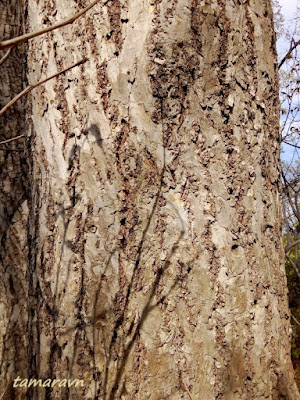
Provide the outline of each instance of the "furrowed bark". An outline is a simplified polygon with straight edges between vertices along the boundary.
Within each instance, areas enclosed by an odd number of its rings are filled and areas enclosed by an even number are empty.
[[[27,109],[30,127],[28,131],[29,194],[28,341],[29,376],[44,379],[84,379],[84,387],[17,388],[18,397],[32,399],[152,399],[258,400],[298,399],[290,358],[289,319],[281,228],[277,60],[270,2],[266,0],[233,1],[217,0],[206,1],[170,0],[152,1],[116,0],[104,6],[96,5],[91,12],[72,24],[31,40],[28,49],[28,82],[40,81],[79,59],[88,58],[87,62],[31,92]],[[86,6],[87,2],[28,0],[28,31],[42,24],[48,15],[50,25]]]
[[[26,185],[27,181],[26,162],[24,147],[24,141],[21,136],[25,134],[25,105],[22,101],[10,109],[0,120],[0,250],[0,317],[1,321],[0,328],[0,399],[20,398],[14,391],[12,386],[14,378],[19,375],[26,376],[28,372],[27,353],[27,336],[26,332],[27,318],[27,283],[26,279],[27,259],[27,216]],[[22,90],[25,76],[24,71],[24,54],[20,53],[19,49],[14,48],[0,66],[0,110],[9,99]],[[15,35],[21,34],[23,9],[20,1],[5,1],[0,3],[0,37],[5,38]],[[8,141],[13,137],[20,136],[18,140]],[[2,50],[0,59],[6,54]]]

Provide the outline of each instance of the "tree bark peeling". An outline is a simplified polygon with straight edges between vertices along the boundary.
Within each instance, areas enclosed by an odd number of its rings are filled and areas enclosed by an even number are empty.
[[[18,388],[10,398],[51,399],[173,399],[263,399],[298,399],[290,359],[289,320],[281,227],[277,65],[271,6],[268,0],[231,1],[219,0],[206,1],[168,0],[152,1],[120,0],[99,5],[71,25],[33,39],[28,45],[27,76],[29,83],[42,79],[82,58],[88,58],[88,62],[30,93],[27,107],[30,129],[27,136],[29,179],[29,258],[26,299],[28,303],[27,361],[29,377],[44,379],[84,379],[84,387]],[[88,2],[28,0],[27,27],[41,26],[47,17],[53,24]],[[2,376],[13,376],[5,368]]]

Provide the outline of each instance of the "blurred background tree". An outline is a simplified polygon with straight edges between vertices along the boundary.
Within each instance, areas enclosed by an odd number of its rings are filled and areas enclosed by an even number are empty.
[[[283,230],[286,259],[286,269],[289,291],[289,302],[291,311],[292,333],[292,359],[296,373],[297,382],[300,387],[300,268],[300,214],[298,205],[300,190],[300,159],[299,155],[300,145],[300,104],[299,100],[300,80],[300,59],[299,55],[300,49],[300,29],[299,22],[300,16],[299,1],[291,0],[273,0],[275,26],[277,34],[277,42],[280,83],[281,116],[280,120],[281,124],[282,162],[283,202],[284,225]],[[296,9],[294,15],[290,18],[283,15],[282,6],[288,4]]]

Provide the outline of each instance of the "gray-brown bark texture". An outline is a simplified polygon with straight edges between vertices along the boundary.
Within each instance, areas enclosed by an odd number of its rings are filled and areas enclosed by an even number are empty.
[[[14,376],[27,374],[28,366],[26,353],[28,340],[26,332],[27,316],[27,283],[25,277],[28,263],[27,248],[27,233],[26,170],[26,161],[24,152],[23,139],[0,145],[0,272],[1,276],[0,285],[0,399],[15,398],[11,388],[11,382]],[[24,76],[23,65],[25,58],[21,48],[14,48],[9,57],[0,67],[0,109],[4,106],[9,100],[23,89]],[[21,34],[22,20],[22,9],[18,0],[1,0],[0,5],[0,35],[1,39]],[[0,142],[25,133],[25,113],[24,102],[21,101],[0,118]],[[1,52],[1,59],[5,52]]]
[[[299,399],[290,361],[289,316],[281,236],[281,225],[277,66],[270,0],[111,0],[101,2],[73,24],[31,40],[27,49],[27,80],[33,84],[85,57],[87,62],[35,89],[18,111],[26,110],[26,158],[28,166],[28,262],[25,249],[27,231],[20,222],[8,221],[10,232],[17,228],[22,246],[15,246],[12,234],[10,250],[3,248],[4,291],[1,295],[5,316],[3,329],[10,333],[2,347],[1,383],[7,399],[53,399],[226,400]],[[25,31],[57,22],[87,5],[85,0],[27,0]],[[22,378],[59,379],[84,379],[84,387],[13,388],[12,382],[19,374]],[[23,187],[18,179],[17,189],[7,190],[2,201],[19,204]],[[1,163],[9,168],[15,153],[1,153]],[[15,177],[8,175],[10,188]],[[14,341],[13,327],[19,341]],[[11,170],[17,172],[18,161]]]

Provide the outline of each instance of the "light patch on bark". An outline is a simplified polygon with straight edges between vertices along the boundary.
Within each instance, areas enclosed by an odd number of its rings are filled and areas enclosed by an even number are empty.
[[[270,3],[266,0],[251,0],[247,2],[167,0],[153,2],[116,0],[75,21],[73,25],[31,40],[28,51],[28,81],[42,79],[77,59],[86,57],[90,61],[32,93],[27,106],[31,121],[28,142],[32,150],[28,156],[30,189],[28,296],[29,317],[28,326],[30,372],[32,376],[83,379],[86,384],[83,388],[30,388],[26,394],[33,399],[173,399],[277,399],[287,391],[290,399],[297,399],[297,390],[293,382],[288,339],[289,321],[281,237],[280,181],[277,78],[275,45]],[[47,15],[51,23],[77,10],[75,1],[28,0],[28,27],[40,26]]]

